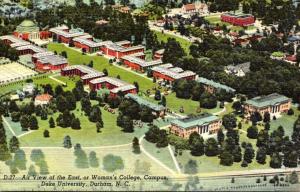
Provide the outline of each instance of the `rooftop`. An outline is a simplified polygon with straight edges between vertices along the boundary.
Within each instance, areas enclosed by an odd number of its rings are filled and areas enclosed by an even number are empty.
[[[37,96],[36,95],[35,100],[42,101],[49,101],[54,97],[48,94],[42,94]]]
[[[214,81],[201,77],[199,77],[196,81],[203,84],[211,86],[218,89],[222,89],[228,92],[235,92],[236,90],[226,85],[224,85]]]
[[[68,63],[67,59],[61,56],[55,55],[46,55],[44,56],[39,58],[38,61],[44,64],[48,64],[48,63],[52,65],[59,65]]]
[[[178,67],[173,67],[173,65],[171,64],[165,64],[165,65],[154,67],[151,69],[154,71],[165,75],[170,77],[174,79],[179,79],[191,76],[196,75],[194,72],[190,71],[185,71],[182,69]]]
[[[117,87],[110,90],[113,93],[118,93],[120,91],[125,91],[137,88],[133,85],[119,79],[111,77],[103,77],[95,79],[94,79],[90,81],[91,84],[108,83]]]
[[[21,33],[25,33],[28,32],[26,33],[35,32],[39,32],[39,28],[33,21],[29,20],[23,20],[25,21],[21,22],[21,24],[17,26],[16,31],[17,32]]]
[[[255,106],[256,107],[260,107],[258,108],[264,107],[276,105],[280,103],[291,101],[289,100],[291,99],[283,95],[281,95],[277,93],[274,93],[269,95],[263,96],[259,96],[246,101],[246,104]]]
[[[147,107],[155,111],[161,111],[165,109],[165,107],[161,105],[156,104],[142,98],[136,95],[132,94],[128,93],[130,94],[125,95],[125,98],[128,98],[133,100],[139,104],[140,105],[146,106]]]
[[[92,78],[101,77],[105,76],[104,73],[98,71],[90,67],[83,65],[70,65],[72,66],[68,66],[63,69],[62,70],[62,71],[66,71],[76,69],[80,71],[86,75],[81,76],[81,79],[88,79]]]
[[[122,57],[122,59],[127,60],[138,65],[142,67],[149,67],[161,64],[163,63],[162,60],[144,61],[146,60],[137,57],[135,53],[134,55],[127,55]]]
[[[202,114],[194,116],[192,116],[180,119],[176,119],[172,121],[171,120],[171,124],[175,125],[181,128],[185,129],[197,126],[209,125],[208,124],[214,121],[218,120],[220,119],[216,116],[208,113],[202,113]]]

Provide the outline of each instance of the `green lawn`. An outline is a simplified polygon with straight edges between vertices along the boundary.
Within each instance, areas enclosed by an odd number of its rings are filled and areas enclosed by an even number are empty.
[[[142,142],[144,149],[156,158],[162,162],[167,166],[173,170],[176,171],[176,168],[170,153],[168,147],[161,148],[157,148],[155,145],[155,144],[149,142],[144,139]]]
[[[247,168],[241,167],[241,162],[239,163],[235,163],[231,166],[226,166],[220,165],[220,161],[218,157],[217,156],[211,157],[210,157],[203,155],[199,157],[192,156],[189,151],[183,151],[183,153],[180,157],[179,155],[176,157],[183,171],[184,171],[184,167],[190,159],[192,160],[196,160],[198,165],[198,173],[215,172],[231,171],[242,170],[260,169],[264,169],[270,168],[268,163],[267,163],[263,165],[257,163],[254,158],[251,164],[249,164]],[[267,162],[269,161],[269,157],[268,156]]]
[[[84,146],[98,146],[115,145],[131,143],[134,136],[138,137],[142,136],[145,132],[147,128],[135,128],[135,133],[124,133],[121,128],[116,125],[117,114],[112,114],[108,112],[101,108],[102,114],[102,118],[104,122],[104,128],[101,129],[101,133],[96,133],[96,125],[88,120],[88,117],[84,116],[81,111],[81,107],[80,103],[77,103],[77,110],[72,111],[75,115],[75,116],[80,118],[81,124],[81,130],[74,130],[70,128],[60,128],[62,127],[49,128],[48,120],[43,121],[38,117],[39,125],[39,129],[29,134],[25,135],[20,138],[20,143],[24,146],[62,146],[63,138],[68,134],[72,139],[72,143],[80,143]],[[50,131],[50,138],[44,138],[43,133],[46,128]],[[52,116],[55,120],[59,114],[59,113],[56,113]],[[50,116],[47,117],[50,118]]]
[[[174,38],[179,42],[181,46],[185,51],[188,55],[190,53],[189,48],[192,44],[193,43],[189,41],[179,37],[172,35],[164,33],[164,34],[160,32],[156,31],[152,31],[157,35],[158,40],[162,42],[168,42],[166,41],[170,38]]]
[[[13,92],[17,90],[22,90],[23,86],[24,85],[26,84],[25,80],[20,81],[15,82],[2,86],[0,86],[0,95],[4,95],[6,93]],[[53,80],[48,77],[51,74],[46,74],[44,75],[37,76],[32,78],[33,81],[38,87],[44,84],[48,84],[52,85],[53,88],[61,83],[59,83]]]
[[[190,99],[185,99],[177,98],[175,93],[174,92],[170,94],[165,96],[166,98],[167,104],[167,108],[170,108],[173,112],[180,113],[179,110],[182,106],[184,110],[184,114],[196,114],[197,112],[197,108],[199,108],[200,104],[198,101],[194,101]],[[210,113],[214,113],[222,110],[222,108],[221,110],[217,104],[217,107],[213,109],[207,109],[201,108],[201,113],[206,112]],[[155,97],[150,97],[144,96],[144,98],[150,101],[155,103],[159,103],[159,101],[157,101],[153,98]]]
[[[140,90],[144,90],[144,91],[155,86],[153,82],[146,78],[140,76],[134,73],[129,72],[125,70],[109,64],[108,59],[105,59],[107,58],[101,56],[97,56],[83,55],[79,52],[70,48],[69,48],[62,44],[52,43],[48,44],[48,49],[52,51],[56,51],[59,53],[63,51],[67,52],[69,64],[73,65],[76,64],[87,64],[92,60],[94,64],[94,68],[97,70],[101,71],[106,68],[108,71],[109,76],[115,77],[120,74],[121,79],[129,83],[133,83],[134,81],[138,82],[140,89]]]

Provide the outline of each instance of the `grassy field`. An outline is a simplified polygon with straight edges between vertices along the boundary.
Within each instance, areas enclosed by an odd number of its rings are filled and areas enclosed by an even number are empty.
[[[167,107],[171,109],[173,112],[180,113],[179,110],[182,106],[184,110],[184,114],[196,114],[197,112],[197,108],[199,108],[200,104],[198,101],[194,101],[190,99],[185,99],[177,98],[175,93],[171,93],[171,94],[165,96],[166,98],[167,103]],[[205,112],[214,113],[218,111],[219,111],[223,110],[221,109],[217,106],[216,108],[212,109],[201,109],[201,112]],[[157,103],[160,101],[156,101],[153,97],[150,97],[144,96],[144,98],[152,102]]]
[[[185,51],[188,55],[190,53],[189,48],[192,43],[191,42],[179,37],[172,35],[164,33],[164,34],[160,32],[156,31],[152,31],[157,35],[158,40],[162,42],[168,42],[166,41],[170,38],[174,38],[179,42],[181,46]]]
[[[138,137],[142,136],[145,132],[147,128],[135,128],[135,133],[124,133],[121,128],[116,125],[117,114],[112,114],[106,111],[102,107],[102,118],[104,122],[104,128],[101,129],[101,133],[96,133],[96,125],[88,120],[88,117],[84,116],[81,111],[81,107],[80,103],[77,103],[77,110],[72,111],[76,117],[80,118],[81,126],[81,130],[76,130],[69,128],[60,128],[62,127],[49,128],[48,120],[42,120],[38,117],[39,125],[39,129],[29,134],[22,136],[20,139],[22,146],[31,146],[35,147],[40,146],[62,146],[63,138],[68,134],[71,138],[73,143],[80,143],[84,146],[98,146],[115,145],[126,144],[130,143],[135,136]],[[48,138],[43,137],[43,132],[47,129],[50,133],[50,137]],[[59,114],[59,113],[54,113],[53,117],[55,120]]]

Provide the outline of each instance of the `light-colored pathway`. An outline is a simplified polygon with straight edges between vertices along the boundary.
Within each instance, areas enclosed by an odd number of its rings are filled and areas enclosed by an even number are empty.
[[[177,173],[171,169],[160,161],[145,150],[142,144],[142,139],[143,141],[144,137],[143,135],[139,140],[140,146],[141,151],[147,156],[158,164],[164,168],[170,173],[174,175],[175,174]]]
[[[178,173],[181,174],[181,170],[177,160],[175,156],[171,147],[171,145],[168,145],[169,153],[170,151],[171,156],[176,168]]]
[[[13,135],[16,136],[16,134],[9,123],[8,123],[6,119],[2,116],[3,121],[7,126]]]
[[[61,84],[66,85],[66,83],[54,77],[57,76],[57,75],[58,74],[49,76],[49,78]]]

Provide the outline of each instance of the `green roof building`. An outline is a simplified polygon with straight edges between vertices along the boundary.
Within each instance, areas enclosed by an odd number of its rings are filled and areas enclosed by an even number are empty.
[[[39,28],[33,21],[29,20],[25,20],[19,25],[18,25],[15,31],[19,33],[28,33],[37,32],[37,33],[39,32]]]
[[[34,39],[39,39],[40,37],[40,32],[39,28],[33,21],[29,20],[24,20],[21,24],[17,26],[16,30],[14,31],[14,35],[25,40]]]
[[[172,120],[171,123],[170,131],[175,134],[181,137],[187,138],[189,137],[191,133],[196,132],[200,134],[209,134],[216,133],[220,128],[222,124],[222,122],[220,118],[214,115],[208,113],[204,113],[199,115],[186,117],[186,118]]]
[[[207,91],[211,92],[215,92],[217,89],[217,91],[220,90],[225,90],[227,92],[233,92],[233,94],[236,90],[226,85],[224,85],[214,81],[201,77],[199,77],[196,81],[204,85],[205,86],[206,86]]]
[[[279,114],[283,112],[286,112],[290,109],[291,105],[291,99],[283,95],[281,95],[277,93],[274,93],[269,95],[263,96],[259,96],[246,101],[244,107],[244,111],[246,116],[249,116],[255,112],[259,112],[262,116],[267,112],[273,115]]]
[[[125,95],[125,98],[130,99],[138,103],[139,105],[148,107],[149,108],[153,111],[156,112],[156,115],[163,115],[166,108],[163,105],[159,105],[151,102],[138,96],[139,95],[129,93]]]

